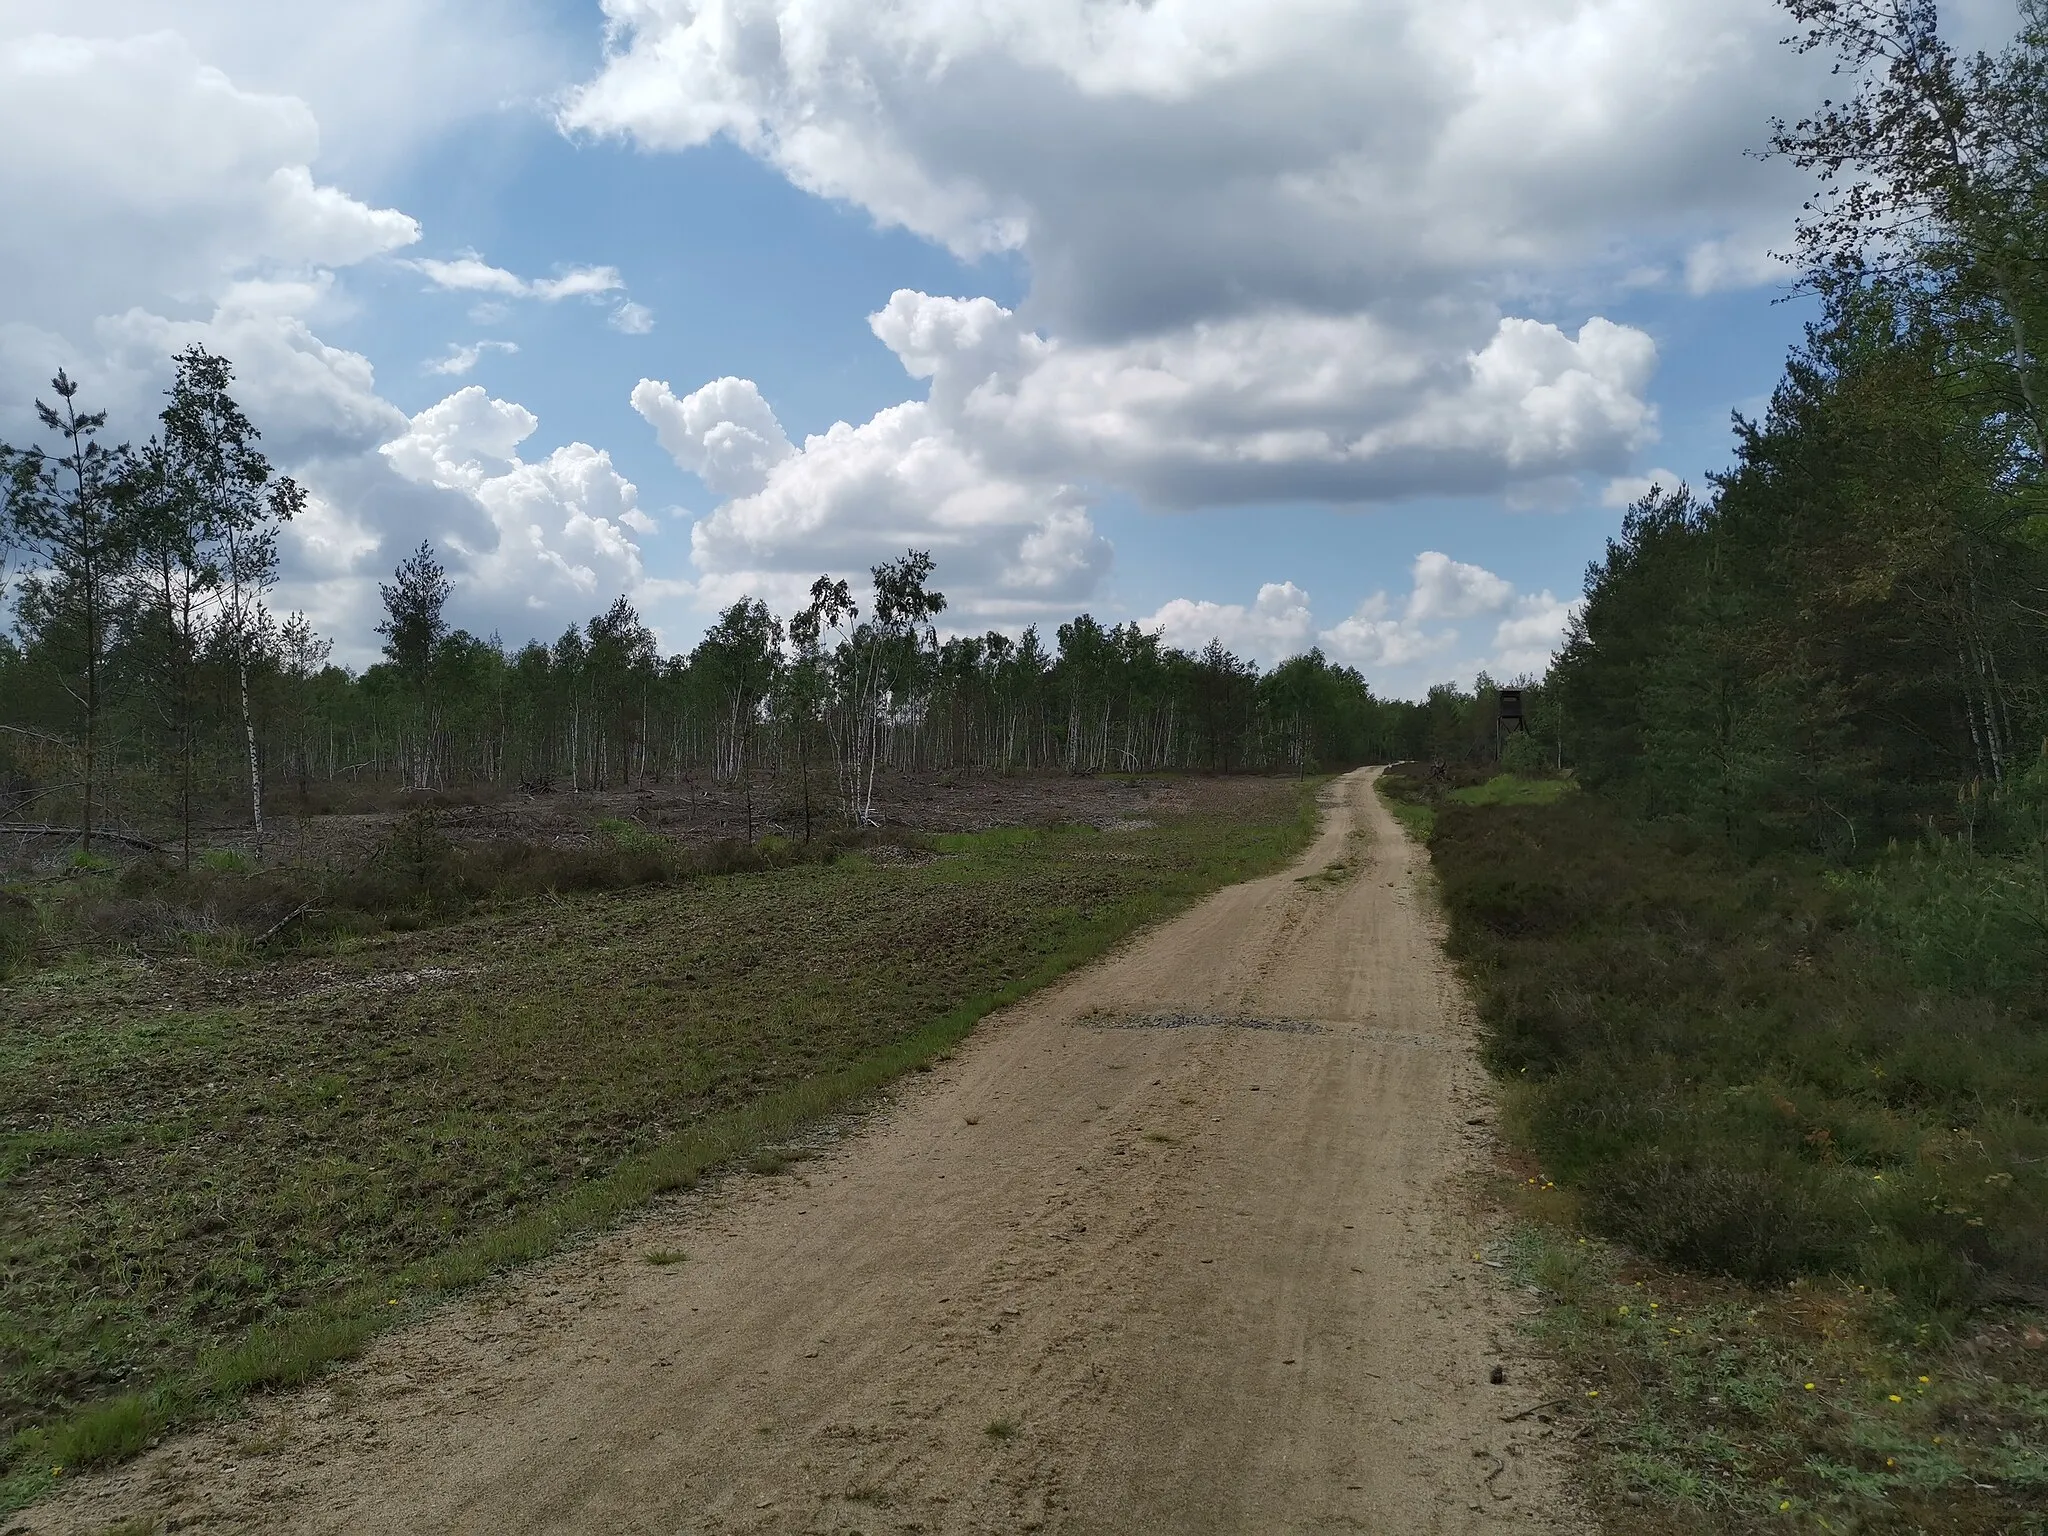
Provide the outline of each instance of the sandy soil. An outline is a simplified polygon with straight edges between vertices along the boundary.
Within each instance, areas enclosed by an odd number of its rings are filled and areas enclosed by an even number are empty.
[[[1473,1254],[1482,1236],[1470,1178],[1489,1156],[1487,1091],[1419,880],[1422,861],[1359,774],[1332,785],[1320,840],[1292,872],[1235,888],[983,1026],[956,1055],[791,1175],[731,1179],[396,1334],[317,1388],[257,1404],[246,1418],[173,1440],[117,1473],[81,1480],[7,1529],[87,1533],[139,1515],[170,1529],[299,1532],[1577,1532],[1551,1427],[1527,1410],[1553,1395],[1513,1345],[1511,1293]]]

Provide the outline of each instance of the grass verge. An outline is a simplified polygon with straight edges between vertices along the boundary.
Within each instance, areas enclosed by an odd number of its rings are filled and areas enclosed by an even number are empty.
[[[1994,1533],[2015,1536],[2041,1531],[2048,1462],[2042,1443],[2044,1405],[2038,1361],[2018,1318],[1985,1319],[1966,1342],[1900,1339],[1885,1299],[1840,1279],[1814,1278],[1767,1290],[1657,1264],[1539,1217],[1522,1221],[1498,1253],[1512,1279],[1546,1297],[1533,1331],[1557,1364],[1566,1392],[1544,1411],[1586,1447],[1587,1491],[1609,1529],[1635,1536],[1773,1531]]]
[[[1531,777],[1509,773],[1490,774],[1464,765],[1445,765],[1440,772],[1416,761],[1392,765],[1377,781],[1377,788],[1394,817],[1417,839],[1427,844],[1434,835],[1439,808],[1447,804],[1471,806],[1555,804],[1577,788],[1572,778],[1559,776]]]
[[[8,1220],[0,1236],[0,1406],[7,1435],[0,1509],[20,1507],[68,1469],[129,1456],[167,1428],[220,1410],[248,1391],[298,1384],[441,1297],[602,1226],[861,1099],[958,1042],[979,1020],[1218,887],[1280,867],[1314,832],[1313,786],[1273,781],[1208,813],[1113,832],[1074,827],[950,838],[924,862],[846,858],[647,891],[539,900],[435,931],[351,941],[256,971],[99,962],[40,972],[0,990],[0,1110]]]
[[[1817,866],[1739,863],[1713,844],[1631,820],[1592,795],[1564,794],[1548,805],[1438,797],[1432,849],[1455,952],[1471,978],[1503,1098],[1503,1128],[1525,1162],[1513,1190],[1528,1223],[1512,1254],[1518,1278],[1548,1298],[1540,1330],[1575,1386],[1564,1411],[1595,1447],[1591,1489],[1615,1529],[1637,1532],[1811,1531],[1989,1533],[2048,1532],[2048,1011],[2041,994],[1959,994],[1925,987],[1861,917],[1852,891]]]

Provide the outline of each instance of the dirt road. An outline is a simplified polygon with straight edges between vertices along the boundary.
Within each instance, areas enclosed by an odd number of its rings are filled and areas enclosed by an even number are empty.
[[[986,1023],[953,1058],[793,1174],[730,1180],[403,1332],[319,1388],[259,1404],[248,1418],[180,1439],[17,1518],[29,1532],[88,1532],[140,1515],[176,1529],[314,1532],[1368,1532],[1575,1531],[1548,1427],[1505,1417],[1549,1395],[1512,1348],[1508,1297],[1480,1263],[1464,1177],[1486,1154],[1486,1087],[1416,879],[1422,862],[1360,774],[1331,786],[1321,837],[1295,870],[1228,890],[1102,963]]]

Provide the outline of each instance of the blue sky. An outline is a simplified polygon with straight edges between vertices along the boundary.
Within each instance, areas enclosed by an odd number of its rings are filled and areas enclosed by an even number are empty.
[[[1081,607],[1198,645],[1212,633],[1262,661],[1318,643],[1394,694],[1477,671],[1540,668],[1631,488],[1655,471],[1695,478],[1727,461],[1730,410],[1759,411],[1806,313],[1765,253],[1786,242],[1800,187],[1789,169],[1748,155],[1820,82],[1776,43],[1785,23],[1764,0],[1367,0],[1337,8],[1311,0],[1003,0],[956,8],[817,0],[617,0],[599,5],[376,0],[312,23],[240,0],[80,0],[53,32],[48,8],[0,0],[0,194],[42,215],[0,235],[0,439],[28,435],[28,398],[61,362],[140,437],[175,347],[197,339],[237,361],[246,404],[315,505],[288,540],[280,604],[305,608],[355,664],[373,655],[376,580],[422,537],[448,557],[461,621],[518,642],[632,597],[675,649],[742,591],[786,608],[820,569],[850,574],[913,543],[934,546],[961,627],[1050,625]],[[1986,0],[1960,14],[1969,43],[2009,31],[2010,7]],[[61,123],[83,169],[67,186],[39,168]]]

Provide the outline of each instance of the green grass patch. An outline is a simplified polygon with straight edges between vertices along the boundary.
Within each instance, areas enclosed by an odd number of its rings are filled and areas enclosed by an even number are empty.
[[[927,840],[935,850],[945,854],[979,854],[984,855],[1027,852],[1055,833],[1047,829],[1032,827],[1000,827],[975,832],[934,835]],[[1088,827],[1060,829],[1068,835],[1084,834],[1094,831]]]
[[[1475,986],[1490,1065],[1504,1081],[1503,1125],[1530,1163],[1517,1190],[1534,1227],[1523,1273],[1554,1300],[1544,1328],[1598,1410],[1599,1484],[1620,1530],[1730,1532],[1775,1528],[1870,1532],[2048,1531],[2048,1464],[2040,1456],[2048,1404],[2048,998],[1930,988],[1863,915],[1868,896],[1815,866],[1737,861],[1717,845],[1629,818],[1596,796],[1566,793],[1548,804],[1460,801],[1455,790],[1438,801],[1432,851],[1456,953]]]
[[[34,972],[0,989],[0,1120],[9,1207],[37,1217],[0,1227],[0,1509],[34,1496],[74,1434],[97,1460],[125,1454],[166,1426],[214,1411],[246,1391],[300,1382],[425,1303],[615,1221],[656,1195],[786,1144],[803,1127],[942,1055],[983,1017],[1218,886],[1273,870],[1303,847],[1314,829],[1313,787],[1278,781],[1229,797],[1230,810],[1125,830],[1062,829],[998,838],[922,862],[799,864],[666,887],[532,899],[428,931],[360,937],[227,974],[198,962],[100,961]]]
[[[1559,777],[1532,778],[1509,774],[1498,774],[1481,783],[1450,790],[1445,798],[1455,803],[1466,805],[1552,805],[1574,790],[1575,784],[1571,779]]]
[[[1433,834],[1435,823],[1435,802],[1441,798],[1442,788],[1415,772],[1415,764],[1397,764],[1381,773],[1375,780],[1375,789],[1390,811],[1411,836],[1426,844]]]
[[[1378,778],[1376,787],[1388,807],[1410,834],[1426,844],[1434,835],[1439,808],[1446,804],[1473,805],[1551,805],[1576,790],[1575,781],[1567,777],[1520,775],[1505,772],[1489,776],[1465,766],[1447,767],[1440,779],[1428,765],[1412,762],[1394,765]]]
[[[1749,1536],[1758,1531],[1997,1534],[2040,1532],[2048,1493],[2048,1397],[2023,1326],[2005,1319],[1980,1329],[1966,1344],[1898,1337],[1885,1299],[1842,1279],[1815,1279],[1768,1291],[1654,1264],[1546,1222],[1529,1221],[1496,1251],[1512,1280],[1545,1296],[1532,1332],[1557,1364],[1561,1395],[1543,1411],[1587,1445],[1585,1491],[1610,1528],[1634,1536]]]
[[[600,818],[595,824],[596,829],[612,847],[625,852],[637,854],[660,854],[668,851],[672,845],[658,834],[637,822],[621,818]]]
[[[1387,806],[1399,823],[1420,842],[1427,843],[1434,833],[1435,821],[1435,812],[1430,806],[1402,800],[1386,794]]]

